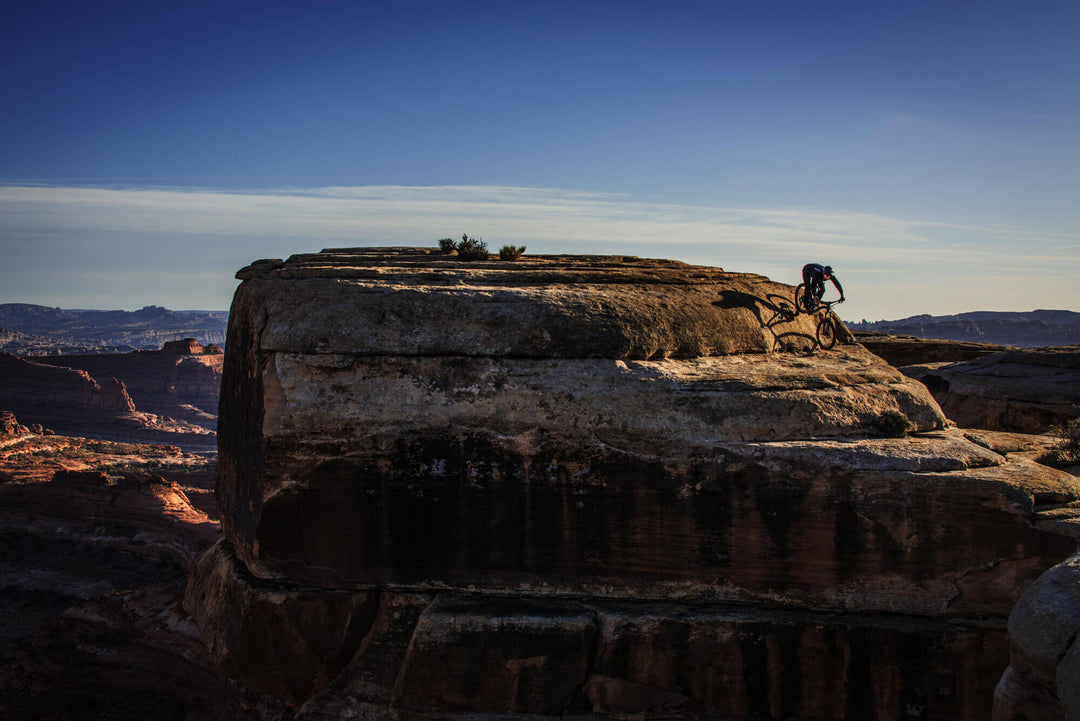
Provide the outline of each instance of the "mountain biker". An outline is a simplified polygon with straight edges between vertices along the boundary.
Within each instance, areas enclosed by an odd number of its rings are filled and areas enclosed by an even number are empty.
[[[802,270],[803,280],[805,285],[804,304],[808,310],[813,310],[824,294],[825,290],[824,282],[829,279],[840,294],[839,303],[845,300],[843,288],[835,276],[831,266],[825,266],[815,263],[805,264]]]

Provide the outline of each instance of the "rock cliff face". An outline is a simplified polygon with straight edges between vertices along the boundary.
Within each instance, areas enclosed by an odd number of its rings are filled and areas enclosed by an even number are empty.
[[[207,352],[196,342],[190,339],[165,351],[105,355],[35,357],[26,359],[0,353],[0,408],[12,409],[24,422],[38,424],[62,433],[102,438],[176,443],[195,448],[209,448],[215,445],[217,410],[223,354],[216,346],[208,347],[218,352]]]
[[[231,314],[222,388],[217,491],[224,535],[191,574],[185,602],[219,666],[253,691],[282,699],[301,718],[465,718],[475,714],[558,716],[573,714],[757,718],[987,718],[1008,657],[1005,621],[1022,588],[1075,549],[1069,517],[1043,524],[1044,507],[1080,498],[1080,485],[1070,476],[977,446],[950,429],[930,393],[851,340],[828,352],[814,348],[815,318],[792,313],[791,288],[758,276],[637,258],[555,257],[468,264],[417,249],[345,249],[255,264],[242,271]]]
[[[212,345],[205,348],[194,339],[166,343],[161,351],[139,352],[123,354],[68,355],[31,358],[34,363],[82,370],[95,379],[115,378],[123,382],[127,391],[138,410],[195,424],[212,433],[216,428],[216,422],[223,356],[221,349]]]
[[[123,383],[111,377],[101,384],[85,372],[64,368],[55,368],[25,360],[6,354],[0,354],[0,406],[14,411],[24,422],[48,424],[72,416],[81,417],[90,423],[101,423],[134,413],[135,406]]]
[[[941,340],[856,330],[853,335],[860,344],[895,367],[921,364],[967,361],[1000,351],[1012,350],[1010,347],[983,343],[948,340]]]
[[[1080,417],[1080,346],[1003,351],[965,362],[906,366],[901,371],[925,384],[940,404],[949,419],[964,427],[1034,434],[1044,433],[1053,425]]]

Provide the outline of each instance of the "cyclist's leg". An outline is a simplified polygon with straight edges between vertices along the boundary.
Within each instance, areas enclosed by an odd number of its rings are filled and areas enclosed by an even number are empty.
[[[812,296],[813,281],[809,271],[810,265],[808,265],[803,267],[803,278],[804,290],[802,303],[804,308],[809,311],[813,308],[811,300]]]

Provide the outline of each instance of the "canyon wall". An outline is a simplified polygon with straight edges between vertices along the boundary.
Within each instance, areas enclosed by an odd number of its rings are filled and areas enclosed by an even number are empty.
[[[1007,346],[962,341],[929,339],[917,337],[856,330],[853,334],[860,344],[895,367],[899,367],[918,364],[956,362],[975,359],[992,353],[1012,349]]]
[[[1034,434],[1046,433],[1052,426],[1080,418],[1080,345],[995,352],[972,360],[952,363],[928,363],[902,367],[902,372],[918,380],[928,387],[949,419],[964,427]]]
[[[223,353],[214,345],[207,352],[197,343],[186,342],[162,351],[119,354],[57,356],[22,358],[0,353],[0,409],[13,410],[24,423],[40,425],[59,433],[117,440],[172,443],[192,448],[207,449],[214,447]]]
[[[134,414],[135,406],[123,383],[111,377],[100,383],[84,371],[53,367],[25,360],[6,354],[0,354],[0,407],[13,411],[24,423],[37,423],[48,425],[65,422],[70,418],[77,418],[87,425],[109,422]]]
[[[339,249],[252,265],[238,274],[223,371],[217,488],[224,537],[193,569],[184,603],[220,669],[253,691],[283,700],[298,718],[466,719],[477,715],[854,719],[986,719],[1009,656],[1005,622],[1022,589],[1076,548],[1073,518],[1058,508],[1080,499],[1080,483],[1069,475],[973,444],[949,426],[931,394],[844,335],[829,352],[815,347],[816,317],[793,314],[791,288],[759,276],[634,257],[548,256],[470,264],[420,249]]]
[[[33,433],[10,412],[0,412],[0,718],[13,720],[146,719],[216,718],[233,720],[251,718],[229,705],[225,680],[214,669],[189,617],[179,607],[178,600],[193,562],[217,540],[216,509],[207,492],[213,485],[214,458],[186,453],[175,447],[114,442]],[[210,714],[187,710],[210,706]]]
[[[122,354],[100,354],[33,357],[29,360],[35,363],[84,371],[94,378],[115,378],[123,382],[128,393],[139,411],[165,416],[199,425],[210,431],[215,430],[223,356],[221,349],[212,345],[205,348],[192,338],[186,341],[166,343],[161,351],[145,351]]]

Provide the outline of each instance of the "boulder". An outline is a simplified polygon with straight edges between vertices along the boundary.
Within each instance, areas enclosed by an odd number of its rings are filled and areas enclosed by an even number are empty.
[[[1080,553],[1047,571],[1024,592],[1009,618],[1009,636],[1011,644],[1010,664],[997,688],[993,719],[997,721],[1012,721],[1018,719],[1029,721],[1053,721],[1080,718],[1080,618]]]
[[[418,249],[338,249],[255,264],[239,272],[223,369],[217,490],[224,540],[189,583],[186,604],[220,661],[252,687],[285,700],[304,718],[340,718],[343,709],[361,709],[368,718],[471,718],[470,714],[557,716],[572,714],[892,718],[899,713],[961,719],[986,718],[1007,657],[1004,622],[1021,589],[1076,548],[1068,513],[1043,524],[1045,506],[1080,499],[1080,483],[1069,475],[977,445],[952,428],[925,387],[905,377],[841,331],[841,344],[826,352],[815,345],[817,317],[793,313],[791,288],[760,276],[632,257],[528,256],[517,262],[464,262]],[[281,679],[242,638],[246,611],[283,593],[318,615],[332,597],[360,616],[378,605],[362,640],[336,631],[336,664],[296,663],[304,678]],[[265,644],[291,647],[284,657],[305,657],[293,610],[267,623]],[[210,598],[244,599],[218,606]]]

